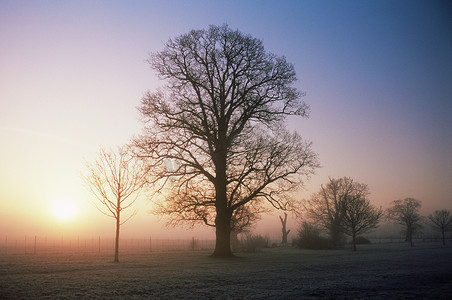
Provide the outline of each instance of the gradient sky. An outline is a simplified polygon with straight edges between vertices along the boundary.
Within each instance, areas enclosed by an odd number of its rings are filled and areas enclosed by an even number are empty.
[[[81,234],[92,235],[113,233],[113,221],[97,212],[89,202],[91,197],[82,184],[80,174],[84,172],[84,160],[93,161],[100,146],[109,147],[125,143],[142,128],[136,108],[144,92],[163,85],[146,62],[149,52],[161,50],[168,39],[195,29],[226,23],[232,28],[262,40],[267,50],[286,57],[295,67],[298,79],[297,87],[306,93],[305,101],[312,107],[309,119],[290,119],[289,126],[313,142],[314,149],[319,155],[322,166],[306,185],[300,198],[307,198],[331,177],[349,176],[370,186],[372,203],[386,208],[392,200],[411,197],[422,201],[424,215],[436,209],[452,208],[452,5],[447,1],[112,1],[0,1],[0,234]],[[123,226],[123,234],[136,236],[159,235],[164,222],[146,213],[152,207],[142,197],[138,215]],[[64,200],[76,202],[77,216],[72,222],[60,222],[51,214],[55,204]],[[263,232],[280,232],[278,213],[265,217],[260,227]]]

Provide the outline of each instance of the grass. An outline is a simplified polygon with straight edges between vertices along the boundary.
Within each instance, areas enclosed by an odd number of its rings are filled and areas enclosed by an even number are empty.
[[[433,244],[424,244],[411,248],[403,244],[360,245],[357,253],[349,250],[301,250],[293,248],[270,248],[254,253],[238,253],[235,259],[216,259],[209,257],[210,251],[190,251],[137,254],[121,253],[119,264],[113,264],[111,255],[70,253],[65,254],[19,255],[12,254],[0,256],[0,298],[64,298],[173,299],[256,299],[335,298],[419,298],[446,299],[452,291],[452,248]]]

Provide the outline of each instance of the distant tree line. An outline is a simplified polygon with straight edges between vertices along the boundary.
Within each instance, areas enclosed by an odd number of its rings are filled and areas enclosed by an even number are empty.
[[[435,230],[441,233],[443,246],[445,243],[445,232],[452,229],[452,215],[450,210],[438,210],[426,218],[420,215],[421,201],[411,198],[400,200],[394,200],[389,208],[385,211],[372,205],[368,199],[369,191],[366,184],[356,182],[347,176],[339,179],[330,178],[328,183],[321,186],[320,190],[305,202],[306,221],[302,223],[296,242],[301,248],[335,248],[343,246],[346,240],[345,236],[350,236],[354,252],[356,251],[357,237],[375,229],[383,217],[399,225],[407,243],[413,247],[413,238],[416,233],[420,233],[424,224],[428,223]]]

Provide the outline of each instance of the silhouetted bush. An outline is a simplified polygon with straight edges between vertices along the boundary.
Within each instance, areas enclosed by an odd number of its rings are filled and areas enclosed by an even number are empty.
[[[320,230],[316,226],[312,224],[307,222],[303,222],[298,232],[298,238],[294,242],[295,246],[299,248],[306,249],[332,249],[332,242],[328,239],[322,236]]]
[[[242,247],[242,251],[247,252],[255,252],[262,248],[269,248],[269,238],[258,234],[259,235],[246,234],[245,239],[241,240]]]
[[[357,245],[359,244],[363,245],[364,244],[371,244],[371,241],[364,237],[360,236],[356,238],[355,241]]]

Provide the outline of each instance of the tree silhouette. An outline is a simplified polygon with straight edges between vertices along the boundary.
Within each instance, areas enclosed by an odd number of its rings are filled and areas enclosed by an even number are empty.
[[[282,240],[281,244],[283,245],[287,245],[288,242],[287,241],[288,234],[291,233],[289,232],[291,231],[286,229],[287,218],[287,214],[288,213],[284,212],[284,219],[280,216],[279,216],[282,226]]]
[[[302,95],[293,85],[296,80],[294,67],[283,58],[266,52],[261,41],[231,29],[226,25],[220,26],[210,26],[208,30],[193,30],[167,42],[163,50],[150,56],[149,63],[167,83],[166,87],[154,93],[148,92],[143,98],[139,109],[146,124],[145,133],[134,142],[142,157],[148,158],[153,167],[160,169],[153,183],[164,197],[164,201],[175,217],[190,222],[197,220],[214,225],[216,232],[216,244],[213,256],[232,256],[230,244],[231,223],[234,212],[250,202],[265,199],[273,206],[280,209],[291,209],[296,202],[286,194],[301,186],[304,179],[308,177],[318,165],[316,154],[311,149],[311,144],[303,141],[297,133],[288,133],[284,127],[284,120],[288,115],[307,116],[308,106],[299,99]]]
[[[378,209],[370,204],[369,200],[365,198],[363,194],[354,195],[352,194],[345,198],[345,203],[343,207],[344,210],[342,215],[342,219],[340,225],[342,232],[351,237],[352,239],[353,250],[356,251],[356,237],[361,234],[368,232],[376,228],[383,213],[382,208]]]
[[[414,246],[413,241],[413,236],[421,227],[421,215],[419,214],[419,210],[421,206],[421,201],[411,198],[406,198],[402,200],[394,200],[391,207],[387,209],[387,218],[392,220],[402,226],[403,231],[406,235],[406,241],[411,245],[409,246]]]
[[[430,220],[431,224],[435,230],[441,232],[442,236],[442,243],[444,247],[445,245],[445,233],[446,231],[451,229],[452,227],[452,215],[450,210],[446,210],[445,209],[441,210],[437,210],[432,214],[428,216],[429,221]]]
[[[334,246],[340,246],[342,243],[343,235],[344,231],[342,226],[343,222],[344,214],[347,208],[347,200],[353,198],[364,198],[369,194],[367,185],[362,183],[354,182],[350,177],[337,178],[339,179],[329,178],[329,182],[325,185],[321,185],[320,191],[314,194],[310,199],[306,201],[305,207],[309,218],[311,218],[314,222],[318,222],[323,228],[327,230],[329,234]]]
[[[84,178],[88,185],[90,191],[94,194],[101,206],[96,205],[99,211],[105,215],[114,218],[116,223],[115,240],[115,247],[114,262],[119,262],[119,239],[120,227],[132,217],[136,214],[136,211],[131,214],[124,220],[122,220],[122,211],[130,207],[135,201],[138,195],[138,191],[143,187],[146,182],[145,178],[146,171],[141,161],[135,160],[126,147],[118,147],[117,151],[107,151],[104,149],[100,149],[99,156],[96,162],[92,164],[87,163],[87,167],[90,172]]]

